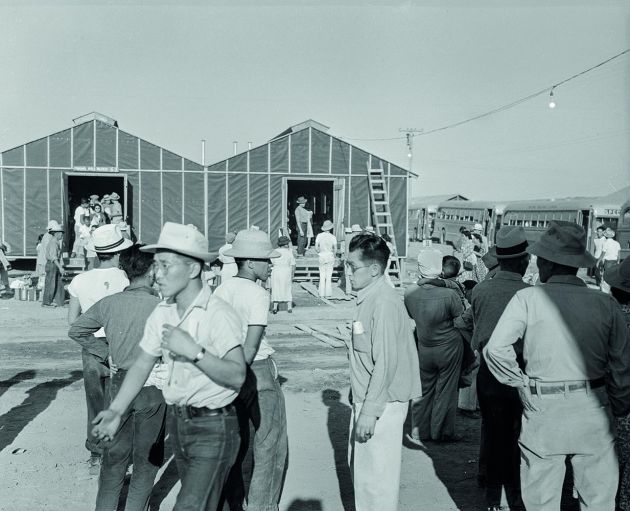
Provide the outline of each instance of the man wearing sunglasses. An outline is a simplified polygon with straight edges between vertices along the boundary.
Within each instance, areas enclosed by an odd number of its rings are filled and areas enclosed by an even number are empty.
[[[403,426],[407,414],[409,400],[421,396],[418,356],[414,340],[411,322],[400,296],[385,280],[384,273],[388,263],[389,251],[385,241],[378,235],[367,233],[355,235],[350,243],[347,261],[347,269],[352,287],[357,293],[357,308],[354,315],[351,344],[349,348],[350,374],[352,397],[352,429],[349,439],[349,457],[353,476],[356,511],[396,511],[398,504]]]

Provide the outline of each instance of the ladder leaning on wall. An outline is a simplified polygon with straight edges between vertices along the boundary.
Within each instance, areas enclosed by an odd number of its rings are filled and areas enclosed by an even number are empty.
[[[392,282],[396,285],[402,285],[400,266],[400,262],[394,232],[389,199],[389,195],[384,171],[382,167],[371,169],[368,163],[368,181],[370,193],[370,201],[374,228],[376,233],[380,235],[386,233],[390,236],[394,251],[392,258],[393,262],[392,266],[389,270],[390,277],[396,277]]]

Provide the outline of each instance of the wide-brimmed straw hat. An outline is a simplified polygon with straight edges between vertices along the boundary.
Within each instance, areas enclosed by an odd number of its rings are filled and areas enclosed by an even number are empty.
[[[565,221],[552,221],[549,228],[542,235],[538,242],[528,247],[527,251],[532,254],[538,256],[555,263],[576,268],[584,267],[589,268],[595,265],[596,260],[586,249],[586,233],[582,227],[574,223]]]
[[[274,250],[269,237],[264,231],[247,229],[239,231],[232,245],[232,248],[224,252],[224,255],[231,257],[242,259],[267,259],[280,257],[281,254]]]
[[[331,220],[326,220],[323,224],[321,228],[322,231],[330,231],[332,228],[333,230],[334,225]]]
[[[443,255],[439,250],[430,249],[432,250],[424,250],[419,253],[417,258],[418,264],[418,270],[421,276],[427,278],[436,278],[442,273],[442,263]]]
[[[508,259],[520,257],[527,254],[528,243],[525,231],[522,226],[504,226],[497,232],[495,245],[489,249],[488,253],[497,259]]]
[[[204,261],[212,261],[217,255],[207,252],[208,242],[204,235],[192,224],[185,225],[172,222],[166,222],[162,229],[157,243],[144,246],[139,250],[154,253],[161,249],[170,251]]]
[[[47,225],[47,231],[52,232],[64,232],[64,228],[55,220],[50,220]]]
[[[611,287],[617,288],[623,291],[630,293],[630,256],[621,263],[611,267],[605,271],[603,278]]]
[[[120,198],[120,196],[115,192],[114,192],[110,194],[109,197],[110,200],[119,200]]]
[[[307,199],[303,196],[299,196],[296,200],[297,203],[300,204],[305,204],[307,203]]]
[[[117,224],[108,224],[97,228],[92,232],[92,236],[86,245],[87,250],[102,254],[119,252],[128,248],[133,245],[133,242],[123,236],[120,226]]]
[[[108,194],[104,194],[101,200],[101,201],[105,201],[110,199],[110,195]]]
[[[362,229],[359,224],[353,224],[351,227],[351,232],[362,232]]]
[[[99,199],[99,195],[93,194],[92,196],[91,194],[89,198],[92,199],[97,200]]]
[[[477,231],[483,231],[483,226],[479,223],[475,223],[477,224],[474,224],[473,230]]]

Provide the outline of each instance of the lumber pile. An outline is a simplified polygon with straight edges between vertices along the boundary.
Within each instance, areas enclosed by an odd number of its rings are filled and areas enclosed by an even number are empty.
[[[350,344],[350,333],[349,329],[342,330],[338,327],[339,331],[318,326],[300,324],[296,324],[294,328],[311,335],[315,338],[334,348],[339,348],[348,347]]]
[[[307,291],[307,292],[323,301],[325,303],[334,307],[335,303],[330,300],[352,300],[352,296],[345,294],[338,286],[333,286],[333,296],[330,298],[325,298],[320,296],[318,291],[318,287],[313,284],[309,282],[301,282],[300,286]]]

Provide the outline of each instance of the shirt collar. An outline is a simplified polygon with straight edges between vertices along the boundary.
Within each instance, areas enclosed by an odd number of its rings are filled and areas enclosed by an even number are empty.
[[[552,283],[567,284],[581,286],[586,287],[586,283],[578,277],[573,275],[553,275],[547,280],[546,284]]]
[[[498,270],[494,275],[493,279],[507,280],[511,280],[518,281],[522,280],[522,276],[520,274],[513,272],[502,270]]]
[[[182,319],[194,308],[200,308],[207,309],[209,301],[212,295],[212,292],[209,286],[203,284],[202,288],[185,313],[182,317]],[[176,303],[174,299],[169,298],[162,301],[158,306],[167,307],[176,307]]]
[[[143,284],[131,282],[124,290],[125,291],[140,291],[148,293],[146,294],[156,295],[156,293],[153,288]]]
[[[384,277],[382,276],[364,288],[358,291],[357,296],[357,305],[361,303],[369,296],[375,293],[378,289],[385,281]]]

